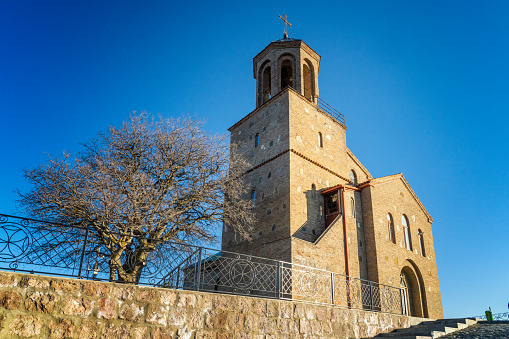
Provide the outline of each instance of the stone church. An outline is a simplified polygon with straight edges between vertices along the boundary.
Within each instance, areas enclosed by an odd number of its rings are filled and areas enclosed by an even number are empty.
[[[347,146],[345,117],[320,98],[318,78],[321,57],[303,41],[290,38],[285,34],[284,38],[272,42],[253,58],[253,73],[256,80],[256,109],[248,114],[230,128],[232,145],[236,145],[252,166],[245,174],[246,182],[252,187],[251,194],[258,220],[250,240],[238,243],[232,231],[226,226],[223,231],[222,249],[314,267],[384,284],[403,288],[405,313],[418,317],[443,318],[441,298],[431,226],[433,219],[401,173],[375,179]]]

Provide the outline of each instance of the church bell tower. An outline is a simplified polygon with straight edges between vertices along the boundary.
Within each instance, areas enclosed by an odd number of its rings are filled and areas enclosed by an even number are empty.
[[[253,202],[257,220],[248,240],[237,238],[234,231],[225,223],[222,239],[222,250],[284,261],[286,265],[306,266],[391,286],[406,286],[406,309],[414,316],[437,318],[443,317],[441,300],[431,227],[432,219],[426,209],[401,173],[375,179],[346,145],[346,128],[344,116],[319,97],[318,75],[321,57],[302,40],[289,38],[285,29],[283,38],[272,42],[253,58],[253,73],[256,80],[256,108],[230,127],[232,149],[241,154],[251,165],[243,176]],[[282,20],[288,25],[286,15]]]
[[[320,56],[305,43],[300,40],[289,38],[284,38],[272,42],[253,59],[253,67],[254,77],[257,81],[256,102],[256,107],[259,107],[287,87],[291,87],[309,100],[315,102],[318,95],[318,76],[320,61]]]
[[[256,91],[256,109],[230,128],[232,145],[250,162],[251,168],[245,175],[246,184],[250,186],[257,217],[257,223],[249,241],[237,242],[233,233],[226,225],[222,240],[223,250],[243,253],[345,272],[344,259],[337,244],[342,241],[341,228],[327,228],[332,222],[328,221],[324,208],[324,197],[320,192],[338,184],[350,184],[349,175],[350,165],[346,159],[345,131],[344,118],[339,112],[324,109],[319,94],[318,76],[321,57],[302,40],[290,38],[285,34],[283,38],[272,42],[253,58],[253,75],[257,82]],[[333,220],[341,219],[342,211],[335,211]],[[367,179],[368,175],[359,173],[359,180]],[[339,197],[337,190],[332,193]]]

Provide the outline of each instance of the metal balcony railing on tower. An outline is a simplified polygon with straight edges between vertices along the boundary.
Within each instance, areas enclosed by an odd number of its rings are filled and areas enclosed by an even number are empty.
[[[345,125],[345,119],[344,115],[337,110],[318,96],[315,96],[316,100],[316,103],[319,109],[328,114],[335,119],[344,125]]]

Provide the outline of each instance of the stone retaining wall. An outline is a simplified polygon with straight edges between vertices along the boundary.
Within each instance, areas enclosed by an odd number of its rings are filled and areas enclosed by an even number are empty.
[[[201,339],[248,338],[256,339],[275,338],[356,338],[373,336],[380,332],[384,332],[418,323],[423,319],[403,316],[347,309],[295,302],[158,288],[131,286],[127,285],[6,272],[0,271],[0,338],[95,338],[99,339],[128,338],[150,339],[175,338]]]

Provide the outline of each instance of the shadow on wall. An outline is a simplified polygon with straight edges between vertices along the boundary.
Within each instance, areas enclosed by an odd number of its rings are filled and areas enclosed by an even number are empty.
[[[323,199],[323,197],[318,189],[317,191],[313,183],[312,189],[304,192],[306,199],[306,210],[302,212],[306,213],[306,221],[293,235],[293,237],[313,243],[315,243],[325,231],[325,225]],[[339,216],[329,227],[332,227],[340,218],[341,214]]]

